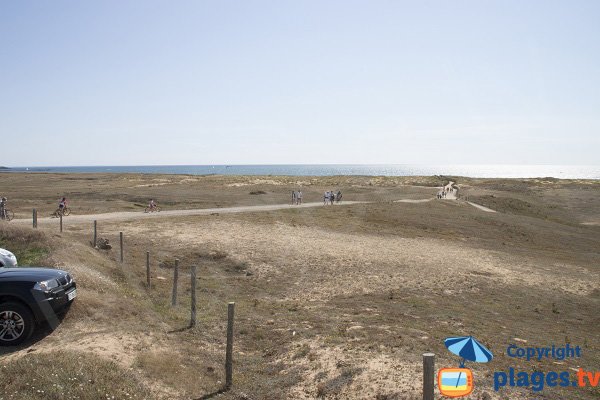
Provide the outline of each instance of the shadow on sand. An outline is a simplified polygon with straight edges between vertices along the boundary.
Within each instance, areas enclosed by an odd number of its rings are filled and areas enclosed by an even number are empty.
[[[0,356],[8,355],[28,348],[32,347],[40,342],[44,339],[54,331],[50,325],[50,324],[46,322],[37,327],[31,337],[27,340],[21,344],[16,346],[4,346],[0,347]],[[57,319],[59,324],[62,322],[66,315],[66,313],[57,314]],[[27,352],[32,352],[38,350],[34,348],[30,348]]]
[[[204,400],[213,398],[221,394],[223,394],[227,392],[228,390],[227,388],[223,388],[211,393],[207,394],[200,397],[194,400]]]
[[[188,325],[177,329],[176,329],[169,331],[167,331],[167,334],[178,333],[180,333],[191,329],[195,327],[191,324]]]

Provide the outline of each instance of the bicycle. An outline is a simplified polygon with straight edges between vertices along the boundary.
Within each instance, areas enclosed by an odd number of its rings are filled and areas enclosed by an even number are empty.
[[[1,219],[8,221],[11,221],[13,218],[14,220],[14,213],[12,210],[8,209],[4,209],[4,215],[1,216]]]
[[[157,205],[153,207],[146,207],[144,211],[144,213],[160,212],[161,210],[161,208]]]
[[[70,215],[71,211],[71,209],[67,207],[63,207],[62,209],[60,208],[57,209],[52,215],[57,218],[61,216],[62,213],[62,216],[66,216]]]

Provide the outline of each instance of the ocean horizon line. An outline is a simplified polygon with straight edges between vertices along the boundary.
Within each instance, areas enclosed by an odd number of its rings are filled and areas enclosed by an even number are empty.
[[[584,165],[528,164],[378,164],[208,164],[206,165],[114,165],[66,166],[43,166],[5,167],[4,172],[88,173],[130,173],[153,174],[210,175],[264,175],[287,176],[339,176],[344,175],[361,176],[451,176],[477,178],[540,178],[549,177],[561,179],[600,179],[600,165]]]
[[[566,167],[600,167],[600,164],[561,164],[539,163],[525,164],[503,163],[464,163],[454,164],[408,163],[288,163],[284,164],[278,163],[224,163],[220,164],[99,164],[77,165],[26,165],[12,166],[0,165],[0,168],[14,169],[35,168],[73,168],[128,167],[181,167],[200,166],[204,167],[209,166],[296,166],[424,166],[435,166],[442,167],[446,166],[450,167],[457,166],[500,166],[505,167],[512,166],[519,167],[534,166],[557,167],[563,166]]]

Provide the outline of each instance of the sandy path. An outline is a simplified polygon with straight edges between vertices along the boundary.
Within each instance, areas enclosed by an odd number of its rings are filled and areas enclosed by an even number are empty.
[[[446,195],[444,199],[455,200],[457,200],[456,193],[456,191],[450,189],[453,189],[453,184],[456,182],[450,181],[444,188],[444,190],[448,190],[446,191]]]
[[[133,212],[116,212],[96,214],[76,215],[71,215],[64,218],[70,222],[91,222],[94,220],[100,220],[104,221],[113,220],[125,220],[149,218],[157,218],[173,216],[188,216],[199,215],[222,214],[252,212],[262,212],[288,209],[318,207],[323,207],[323,203],[319,202],[313,202],[299,205],[282,204],[270,205],[244,206],[221,208],[191,209],[162,211],[157,213],[144,213],[139,211]],[[345,201],[341,203],[336,203],[335,207],[347,205],[371,203],[364,201]],[[43,218],[38,218],[38,223],[43,223],[56,222],[58,218],[52,217],[45,217]],[[12,220],[16,223],[31,223],[30,218],[18,219]]]
[[[496,211],[481,205],[471,202],[466,202],[469,204],[483,211],[488,212],[495,213]]]
[[[456,182],[450,181],[447,185],[443,186],[438,193],[438,195],[446,194],[444,195],[446,196],[442,197],[442,200],[457,200],[456,196],[457,192],[455,190],[451,190],[453,189],[453,184]]]
[[[163,211],[156,213],[145,213],[138,211],[126,211],[95,214],[75,215],[71,215],[65,218],[71,223],[82,223],[91,222],[95,220],[102,221],[108,221],[127,220],[147,218],[156,218],[174,216],[185,216],[238,213],[251,212],[264,212],[289,209],[319,207],[325,206],[320,202],[312,202],[299,205],[282,204],[249,206],[244,206],[217,208],[172,210]],[[392,202],[417,203],[424,203],[433,200],[433,198],[425,199],[403,199],[395,200]],[[368,204],[374,202],[360,201],[345,201],[337,204],[333,207],[358,204]],[[56,222],[58,218],[52,217],[38,218],[38,224]],[[467,202],[477,208],[487,212],[497,212],[474,203]],[[30,218],[13,219],[13,223],[30,223]],[[457,200],[455,192],[447,192],[447,197],[444,199]],[[454,184],[451,181],[448,186]]]
[[[413,203],[423,203],[428,202],[433,200],[433,198],[428,198],[430,199],[407,199],[395,200],[394,202]]]

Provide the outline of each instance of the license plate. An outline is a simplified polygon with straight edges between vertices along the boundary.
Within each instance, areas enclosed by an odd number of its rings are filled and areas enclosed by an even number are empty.
[[[77,292],[75,288],[74,290],[68,293],[67,294],[68,301],[70,301],[74,299],[77,295]]]

